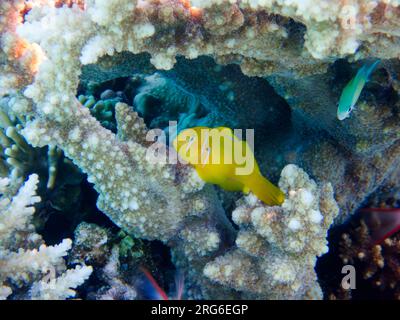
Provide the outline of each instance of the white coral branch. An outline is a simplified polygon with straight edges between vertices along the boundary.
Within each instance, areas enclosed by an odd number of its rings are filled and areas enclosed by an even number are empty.
[[[53,246],[47,246],[43,244],[37,249],[29,250],[25,250],[21,248],[16,252],[12,252],[7,255],[7,259],[2,260],[0,259],[1,272],[2,276],[12,280],[16,282],[21,279],[26,280],[30,278],[28,274],[33,274],[40,273],[45,274],[56,267],[58,269],[64,269],[64,263],[63,256],[67,256],[67,251],[71,249],[72,241],[69,239],[64,239],[60,244]]]
[[[68,270],[60,276],[49,281],[43,280],[36,282],[32,285],[31,292],[31,299],[54,300],[60,300],[69,298],[74,297],[76,293],[74,289],[83,283],[91,274],[93,270],[91,266],[76,266],[75,269],[70,269]]]
[[[11,295],[14,289],[32,284],[30,293],[26,294],[18,292],[18,297],[24,298],[47,299],[63,299],[75,296],[73,289],[83,283],[91,274],[93,268],[85,266],[78,266],[74,269],[65,271],[66,267],[64,259],[71,247],[72,243],[71,239],[64,239],[59,245],[49,246],[44,244],[40,235],[36,233],[31,222],[35,211],[34,204],[40,202],[40,197],[36,195],[37,186],[39,179],[38,174],[32,174],[11,200],[5,194],[11,181],[7,178],[0,179],[0,188],[4,195],[0,199],[0,299],[5,299]],[[63,271],[62,275],[58,276]]]
[[[6,198],[1,199],[0,204],[0,239],[8,238],[13,231],[26,229],[29,222],[35,210],[33,206],[36,203],[40,202],[40,197],[36,195],[36,192],[38,180],[38,174],[32,174],[22,187],[18,191],[17,195],[13,197],[11,201]]]

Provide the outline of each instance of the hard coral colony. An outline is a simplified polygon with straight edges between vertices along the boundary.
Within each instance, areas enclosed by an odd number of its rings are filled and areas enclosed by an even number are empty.
[[[400,192],[400,79],[400,0],[303,1],[299,0],[68,0],[6,0],[0,2],[0,141],[2,148],[0,166],[0,299],[143,299],[143,272],[158,298],[207,299],[307,299],[399,296],[399,247],[398,243]],[[369,290],[340,287],[342,277],[330,277],[349,264],[361,269],[356,281],[375,281]],[[208,136],[189,137],[183,147],[178,141],[184,134],[214,129]],[[255,145],[235,134],[242,129],[251,129]],[[365,212],[375,212],[374,227],[367,225]],[[363,237],[356,222],[359,214],[364,220]],[[227,162],[227,157],[238,154],[244,162]],[[253,164],[249,173],[238,174],[249,162]],[[389,220],[382,215],[389,210],[394,216]],[[169,286],[178,272],[177,285]],[[385,235],[376,244],[375,234]],[[192,155],[204,159],[196,163]]]

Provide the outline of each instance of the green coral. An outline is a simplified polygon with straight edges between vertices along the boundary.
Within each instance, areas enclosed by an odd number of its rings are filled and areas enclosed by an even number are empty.
[[[90,95],[91,96],[79,95],[78,99],[84,107],[88,108],[93,116],[100,122],[102,126],[110,130],[115,133],[116,132],[115,111],[115,105],[123,100],[120,97],[114,96],[104,99],[96,100],[94,96]]]
[[[119,239],[119,253],[121,258],[126,258],[130,257],[134,259],[138,259],[142,258],[145,254],[145,247],[143,241],[139,239],[137,239],[127,234],[122,230],[117,234],[117,238]]]

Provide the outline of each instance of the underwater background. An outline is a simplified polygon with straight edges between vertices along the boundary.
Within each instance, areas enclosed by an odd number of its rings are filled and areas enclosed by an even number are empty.
[[[249,1],[111,0],[33,1],[8,0],[0,2],[0,147],[0,297],[6,299],[313,299],[400,299],[400,106],[399,93],[400,5],[398,1],[261,0]],[[267,203],[246,189],[230,191],[201,177],[198,168],[189,164],[150,163],[145,154],[152,145],[169,155],[168,142],[148,138],[154,128],[169,135],[170,121],[176,121],[177,132],[196,127],[254,129],[254,155],[261,173],[284,193],[284,202]],[[354,266],[350,287],[343,286],[344,266]],[[337,119],[343,106],[346,119]]]

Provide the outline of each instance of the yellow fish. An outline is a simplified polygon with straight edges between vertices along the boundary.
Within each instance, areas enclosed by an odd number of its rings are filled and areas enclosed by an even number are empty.
[[[241,191],[247,194],[251,191],[261,200],[268,205],[281,205],[285,198],[284,193],[264,177],[262,176],[252,151],[248,144],[234,135],[232,129],[225,127],[210,128],[206,127],[196,127],[182,130],[173,141],[173,145],[182,160],[190,164],[194,167],[200,177],[206,182],[218,185],[224,189],[230,191]]]

